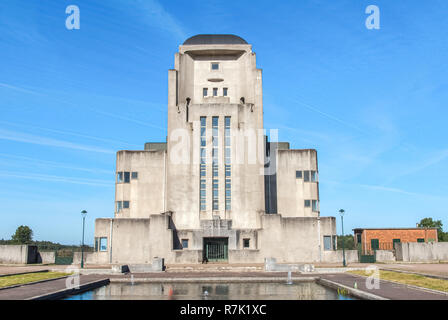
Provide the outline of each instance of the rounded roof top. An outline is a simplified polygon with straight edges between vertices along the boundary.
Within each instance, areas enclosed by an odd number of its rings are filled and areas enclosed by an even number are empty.
[[[249,44],[245,40],[238,36],[229,34],[202,34],[196,35],[191,37],[184,41],[183,45],[204,45],[225,44]]]

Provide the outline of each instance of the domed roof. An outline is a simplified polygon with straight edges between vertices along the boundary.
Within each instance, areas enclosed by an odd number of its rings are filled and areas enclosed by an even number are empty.
[[[182,44],[185,45],[204,45],[225,44],[249,44],[245,40],[238,36],[229,34],[202,34],[200,35],[196,35],[189,38]]]

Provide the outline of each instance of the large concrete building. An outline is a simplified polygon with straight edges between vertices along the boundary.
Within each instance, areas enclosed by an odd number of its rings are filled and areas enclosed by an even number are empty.
[[[147,143],[142,151],[118,151],[116,163],[116,208],[114,218],[97,219],[95,227],[95,252],[91,259],[97,263],[150,263],[154,257],[164,258],[166,263],[200,263],[204,260],[237,263],[263,262],[265,258],[276,258],[278,262],[317,262],[326,260],[325,256],[335,249],[336,227],[335,217],[320,217],[317,153],[314,149],[292,150],[288,143],[275,142],[275,131],[270,132],[271,143],[263,129],[262,70],[257,68],[255,55],[250,44],[236,35],[197,35],[186,40],[175,55],[174,68],[168,71],[168,124],[167,141],[162,143]]]

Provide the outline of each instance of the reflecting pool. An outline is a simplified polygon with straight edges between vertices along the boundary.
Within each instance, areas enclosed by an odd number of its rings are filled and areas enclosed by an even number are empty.
[[[126,300],[130,299],[135,300],[354,300],[355,298],[343,295],[332,289],[325,287],[314,282],[302,282],[289,284],[268,282],[268,283],[247,282],[243,283],[133,283],[114,283],[89,291],[79,294],[67,297],[66,300]]]

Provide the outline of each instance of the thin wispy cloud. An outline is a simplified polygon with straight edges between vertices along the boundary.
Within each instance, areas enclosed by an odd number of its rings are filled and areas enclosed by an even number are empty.
[[[44,131],[77,137],[79,137],[93,140],[103,142],[116,144],[118,143],[125,144],[129,146],[137,147],[136,145],[116,139],[110,139],[94,136],[63,130],[59,130],[26,124],[14,123],[6,121],[0,121],[0,123],[1,123],[12,126],[28,128],[32,129],[36,129],[40,131]]]
[[[17,91],[22,93],[26,93],[36,95],[42,95],[44,94],[35,91],[19,87],[11,85],[4,83],[0,83],[0,88],[2,88]]]
[[[77,178],[61,176],[27,173],[27,174],[22,173],[8,172],[4,172],[0,171],[0,177],[8,177],[18,179],[25,179],[42,181],[53,182],[57,182],[75,184],[87,185],[105,187],[114,187],[113,180],[109,181],[108,180],[86,179]]]
[[[406,195],[414,197],[416,196],[421,197],[439,199],[447,199],[447,197],[445,196],[437,196],[437,195],[421,193],[417,192],[413,192],[398,188],[386,187],[381,185],[377,185],[350,183],[344,183],[339,181],[335,181],[327,180],[323,183],[334,184],[344,186],[369,189],[371,190],[389,193],[397,193]]]
[[[103,174],[114,174],[114,170],[107,170],[95,168],[91,168],[75,166],[70,164],[51,161],[39,159],[38,158],[22,156],[10,154],[0,153],[0,158],[12,159],[14,160],[14,164],[18,164],[19,162],[23,162],[29,166],[36,167],[34,166],[39,166],[57,168],[73,170],[86,172],[98,174],[98,173]],[[7,160],[8,161],[4,161],[4,166],[12,162]]]
[[[132,2],[132,3],[142,10],[146,18],[145,22],[151,25],[159,28],[174,35],[178,40],[183,40],[187,37],[187,33],[184,28],[176,18],[164,8],[160,2],[155,0],[136,0]]]
[[[93,146],[78,144],[67,141],[50,138],[24,133],[22,132],[0,129],[0,139],[12,141],[32,144],[53,147],[85,151],[100,153],[112,154],[116,153],[114,151]]]

